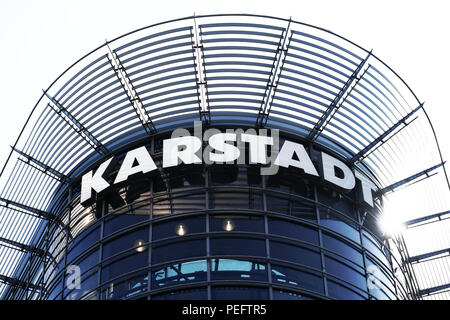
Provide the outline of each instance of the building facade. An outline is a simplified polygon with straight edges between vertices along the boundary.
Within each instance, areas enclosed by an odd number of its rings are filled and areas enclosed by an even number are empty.
[[[408,252],[402,237],[390,238],[378,226],[386,195],[398,186],[442,167],[426,161],[411,169],[417,177],[399,169],[406,153],[394,150],[400,130],[402,139],[414,139],[407,135],[412,121],[425,118],[423,106],[397,75],[370,52],[331,32],[290,20],[250,15],[218,15],[185,18],[158,24],[129,33],[99,47],[72,65],[46,90],[33,111],[13,151],[17,161],[10,160],[11,172],[0,199],[6,215],[16,213],[10,220],[9,244],[22,250],[4,252],[2,299],[9,299],[355,299],[418,299],[419,291],[416,275],[408,262]],[[172,138],[174,130],[182,128],[194,137],[200,123],[202,134],[207,130],[276,136],[283,147],[288,142],[302,147],[318,174],[308,174],[301,155],[292,153],[291,162],[300,165],[276,166],[276,172],[264,173],[270,163],[251,161],[251,143],[243,143],[239,149],[244,161],[233,160],[226,163],[190,163],[181,160],[177,166],[166,166],[163,159],[165,142]],[[120,181],[117,177],[132,151],[144,147],[155,166],[153,170],[135,170]],[[342,165],[331,166],[335,184],[324,176],[324,153]],[[88,177],[93,178],[88,201],[79,200]],[[339,184],[350,172],[353,177],[352,188]],[[274,144],[264,154],[273,160],[277,151]],[[142,166],[137,157],[130,161],[130,168]],[[95,181],[106,182],[108,187],[97,186]],[[198,141],[208,142],[202,135]]]

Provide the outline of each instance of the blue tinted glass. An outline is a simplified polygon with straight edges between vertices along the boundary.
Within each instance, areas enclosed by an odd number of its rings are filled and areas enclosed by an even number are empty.
[[[315,275],[309,272],[304,271],[279,265],[272,264],[272,282],[277,283],[298,287],[324,294],[324,286],[322,278],[318,275]]]
[[[267,276],[266,265],[262,263],[250,261],[237,260],[233,259],[212,259],[211,268],[211,279],[216,280],[248,280],[267,281]]]
[[[216,238],[211,238],[211,255],[240,255],[261,256],[265,256],[265,241],[260,239],[247,238],[225,237],[220,237]]]
[[[61,298],[61,296],[59,295],[63,289],[63,285],[62,280],[60,277],[53,282],[53,285],[51,289],[50,290],[49,300],[60,300]],[[58,294],[59,296],[59,297],[57,296]]]
[[[313,267],[321,270],[321,264],[320,257],[319,253],[317,249],[298,246],[292,244],[284,243],[272,240],[270,242],[270,251],[271,257],[304,265]]]
[[[269,297],[268,289],[264,288],[239,287],[213,287],[211,292],[212,296],[212,299],[217,300],[267,300]]]
[[[396,291],[395,286],[392,280],[388,276],[382,267],[381,267],[375,263],[370,259],[366,259],[367,269],[368,273],[369,273],[368,277],[368,281],[371,283],[370,288],[370,293],[379,298],[387,295],[392,299],[396,299],[395,293]],[[383,293],[378,291],[385,291]]]
[[[121,254],[120,256],[108,261],[103,264],[101,278],[103,282],[117,277],[121,275],[144,267],[148,265],[148,251],[141,252],[137,252],[134,250],[129,253]]]
[[[156,289],[167,286],[183,284],[184,283],[191,282],[206,281],[206,275],[207,265],[206,260],[199,260],[193,261],[173,264],[165,266],[152,272],[152,289]]]
[[[366,291],[367,289],[365,276],[357,271],[349,267],[346,263],[340,262],[327,256],[325,258],[325,266],[327,273],[332,274],[343,279],[344,280]]]
[[[84,274],[91,271],[93,266],[99,263],[99,251],[97,247],[93,252],[88,253],[86,256],[82,257],[80,261],[78,262],[77,260],[77,265],[79,266],[81,274],[83,275]]]
[[[332,208],[340,213],[353,219],[356,219],[356,213],[353,202],[342,194],[338,192],[327,187],[318,187],[317,190],[319,202],[327,206]],[[337,215],[339,213],[332,212],[333,215]],[[321,208],[321,211],[326,210],[325,208]]]
[[[293,222],[289,221],[285,221],[278,219],[272,219],[272,217],[269,221],[269,233],[283,236],[305,241],[318,245],[318,232],[312,228]]]
[[[205,220],[205,216],[196,216],[187,218],[172,220],[158,223],[154,223],[152,229],[152,234],[153,240],[163,239],[170,237],[176,237],[177,235],[176,231],[181,224],[185,230],[185,235],[196,233],[201,233],[205,232],[206,227]]]
[[[386,256],[381,249],[381,247],[376,239],[366,232],[364,230],[363,235],[363,246],[372,254],[376,257],[389,268],[390,268],[390,264],[389,260]]]
[[[257,209],[262,209],[262,198],[258,197],[250,201],[250,193],[245,192],[241,191],[237,192],[210,192],[209,201],[210,208],[217,209],[224,209],[229,210],[233,208],[240,209],[252,208]]]
[[[156,247],[152,249],[152,264],[156,264],[168,261],[187,258],[206,256],[206,239],[194,240],[190,240],[184,239],[183,241],[163,245]]]
[[[356,263],[361,266],[363,265],[363,261],[362,254],[358,251],[342,241],[335,238],[324,233],[323,236],[323,244],[324,248],[328,249]]]

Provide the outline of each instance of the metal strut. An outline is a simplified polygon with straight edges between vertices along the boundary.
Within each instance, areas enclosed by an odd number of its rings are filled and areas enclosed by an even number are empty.
[[[372,142],[356,154],[349,161],[353,163],[359,161],[367,157],[371,153],[375,150],[375,149],[371,150],[377,145],[376,150],[380,146],[385,143],[413,121],[417,118],[413,119],[410,123],[406,123],[406,120],[412,116],[415,113],[422,108],[424,103],[422,103],[391,127],[382,134]],[[384,139],[402,124],[405,126],[403,127],[388,138],[389,139],[383,140]]]
[[[19,158],[19,161],[20,160],[38,170],[46,174],[56,180],[70,185],[71,181],[72,180],[65,175],[47,165],[42,162],[23,152],[12,146],[10,147],[16,152],[22,156],[26,158],[26,160],[24,160]]]
[[[122,63],[115,50],[112,50],[107,41],[106,44],[109,50],[108,60],[119,81],[127,96],[130,103],[137,115],[141,123],[145,130],[149,135],[153,134],[157,132],[156,128],[147,112],[143,103],[133,85],[130,78],[127,73]]]
[[[95,150],[101,154],[105,155],[109,153],[108,149],[101,144],[77,119],[65,108],[53,97],[51,97],[48,93],[44,91],[44,93],[47,97],[54,104],[48,103],[48,106],[60,116],[61,116],[66,123],[68,123],[71,128],[76,132]]]
[[[358,66],[347,80],[347,81],[344,85],[340,90],[331,103],[310,132],[308,136],[308,140],[313,141],[317,138],[331,120],[336,112],[340,108],[347,98],[351,93],[357,84],[365,74],[371,66],[370,65],[359,75],[362,69],[371,55],[372,49],[365,59],[361,61]]]
[[[290,31],[291,19],[290,17],[287,28],[282,32],[274,59],[271,72],[265,90],[263,98],[258,114],[256,121],[256,125],[260,127],[264,127],[267,123],[270,111],[275,95],[278,83],[282,72],[289,47],[292,37],[292,32],[288,43],[286,47],[286,40],[288,37],[288,32]],[[281,66],[279,69],[280,62],[281,60]]]
[[[375,193],[375,198],[379,198],[380,196],[384,195],[389,192],[392,192],[399,187],[404,185],[407,183],[414,181],[414,180],[423,176],[426,175],[425,179],[435,174],[430,175],[429,172],[430,172],[444,165],[446,163],[444,162],[441,163],[436,165],[420,172],[402,180],[388,186],[380,190]],[[418,181],[412,182],[414,183],[418,182],[423,180],[423,179]]]
[[[211,120],[210,108],[208,92],[208,88],[206,72],[206,67],[204,55],[204,48],[203,44],[201,26],[200,26],[198,31],[195,15],[194,16],[194,34],[191,26],[191,38],[195,72],[196,78],[196,83],[198,98],[200,119],[203,124],[209,124]]]

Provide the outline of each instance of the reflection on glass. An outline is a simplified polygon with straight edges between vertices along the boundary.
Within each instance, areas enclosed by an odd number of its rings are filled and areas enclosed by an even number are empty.
[[[225,231],[232,231],[234,228],[234,224],[232,220],[230,219],[226,219],[228,220],[225,220],[223,227]]]
[[[119,281],[109,283],[103,291],[103,295],[104,299],[111,300],[127,299],[140,293],[147,291],[148,283],[148,276],[144,276],[144,274],[130,279],[126,279],[122,281],[118,280]]]

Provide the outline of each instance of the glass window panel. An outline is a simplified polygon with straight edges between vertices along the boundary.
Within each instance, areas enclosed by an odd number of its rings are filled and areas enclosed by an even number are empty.
[[[211,279],[216,280],[248,280],[263,281],[267,281],[267,276],[266,265],[260,262],[239,260],[233,259],[212,259],[211,268]]]
[[[177,230],[179,230],[179,226],[182,225],[184,231],[184,235],[187,235],[195,233],[201,233],[205,232],[206,227],[205,218],[204,216],[196,216],[192,217],[179,219],[172,219],[168,221],[158,222],[153,224],[152,230],[152,234],[153,240],[157,240],[172,237],[177,236]]]
[[[311,247],[301,246],[296,246],[292,244],[279,242],[272,240],[270,242],[270,251],[271,257],[287,261],[291,261],[300,264],[316,268],[321,270],[321,264],[319,252],[317,249]]]
[[[324,208],[319,209],[320,215],[320,224],[332,230],[337,233],[350,239],[357,243],[360,243],[360,234],[354,226],[350,225],[351,221],[349,220],[342,220],[342,218],[338,216],[338,214],[333,212],[329,212]]]
[[[207,265],[206,260],[197,260],[195,261],[191,261],[167,265],[152,272],[152,289],[157,289],[162,287],[181,284],[191,282],[206,281],[206,277]]]
[[[211,255],[238,255],[261,256],[265,256],[265,240],[259,239],[248,238],[240,237],[242,238],[230,237],[219,237],[211,239]]]
[[[153,301],[154,300],[206,300],[207,298],[207,289],[205,288],[195,288],[191,289],[185,290],[180,290],[176,291],[152,296]]]
[[[365,291],[367,291],[366,279],[364,275],[355,270],[350,267],[345,263],[334,259],[327,256],[325,256],[325,268],[327,272],[341,278],[346,281],[356,286]]]
[[[309,242],[318,245],[318,232],[312,228],[303,225],[299,223],[296,223],[292,221],[288,221],[279,219],[269,218],[269,233],[279,235]]]
[[[80,288],[75,288],[71,290],[68,288],[65,289],[65,300],[78,300],[83,297],[86,296],[90,296],[90,294],[98,285],[98,274],[96,270],[95,272],[91,273],[90,273],[86,276],[82,276],[80,286]]]
[[[136,246],[138,242],[147,243],[149,238],[149,232],[148,227],[135,230],[129,233],[126,233],[108,242],[103,245],[103,260],[109,257],[125,250],[130,249]],[[137,249],[133,249],[134,252]]]
[[[325,233],[323,235],[323,242],[324,248],[328,249],[352,261],[361,266],[363,265],[362,253],[361,253],[344,242]]]
[[[336,282],[328,279],[327,281],[328,289],[328,295],[333,298],[341,300],[362,300],[367,299],[367,296],[365,297]]]
[[[250,192],[247,190],[243,190],[239,191],[210,192],[210,209],[225,209],[229,210],[234,208],[237,210],[250,208],[250,204],[255,209],[262,208],[262,197],[255,198],[255,193]]]
[[[139,273],[138,275],[134,274],[121,279],[118,279],[113,282],[111,282],[106,285],[102,286],[102,299],[108,300],[113,299],[113,300],[126,299],[132,298],[134,296],[147,291],[148,289],[148,273]]]
[[[267,181],[267,188],[272,189],[281,190],[287,192],[294,193],[306,198],[313,199],[314,197],[314,192],[313,187],[309,181],[305,177],[304,173],[300,169],[294,168],[287,168],[279,167],[278,172],[274,175],[268,176]]]
[[[267,201],[267,210],[270,211],[284,214],[289,215],[291,211],[290,208],[290,204],[289,199],[281,196],[274,196],[269,194],[268,193],[266,197]]]
[[[88,253],[79,260],[78,261],[74,261],[75,263],[80,269],[81,274],[83,274],[89,270],[94,266],[99,263],[99,249],[97,248],[89,253]]]
[[[262,216],[256,216],[236,215],[228,215],[216,214],[210,217],[210,231],[244,231],[264,233],[264,220]]]
[[[276,289],[273,289],[273,299],[276,300],[314,300],[310,297],[306,296],[299,293],[295,293],[293,292]]]
[[[269,299],[269,293],[267,288],[245,287],[212,287],[211,293],[212,299],[217,300],[265,300]]]
[[[136,252],[135,250],[125,253],[115,258],[104,263],[102,267],[102,273],[101,275],[102,283],[106,281],[120,276],[121,275],[143,267],[147,266],[149,261],[148,256],[148,251],[140,252]]]
[[[149,219],[149,215],[143,215],[121,214],[114,214],[108,217],[105,217],[104,228],[104,236],[111,234],[119,230],[138,223]]]
[[[205,192],[200,192],[202,193],[190,194],[176,195],[172,200],[172,210],[174,214],[179,214],[189,212],[197,211],[205,209]]]
[[[363,231],[363,246],[372,254],[376,257],[390,269],[391,263],[390,265],[390,260],[386,256],[381,248],[378,241],[373,237],[369,234],[367,232]],[[389,253],[386,254],[389,255]]]
[[[82,250],[86,249],[95,242],[99,240],[100,236],[100,228],[98,224],[96,224],[91,226],[83,232],[76,237],[73,241],[73,243],[69,245],[69,252],[68,254],[70,258],[72,258],[79,254]],[[77,247],[80,242],[82,242],[81,246]]]
[[[367,269],[369,274],[368,279],[371,283],[370,289],[370,293],[378,297],[379,294],[381,297],[386,295],[392,299],[396,299],[395,292],[395,285],[388,275],[385,273],[384,269],[370,259],[366,259]],[[380,293],[377,291],[384,291],[384,293]]]
[[[320,203],[332,208],[345,215],[353,219],[357,220],[356,212],[354,204],[351,200],[347,198],[341,193],[330,188],[321,186],[317,188],[318,199]]]

